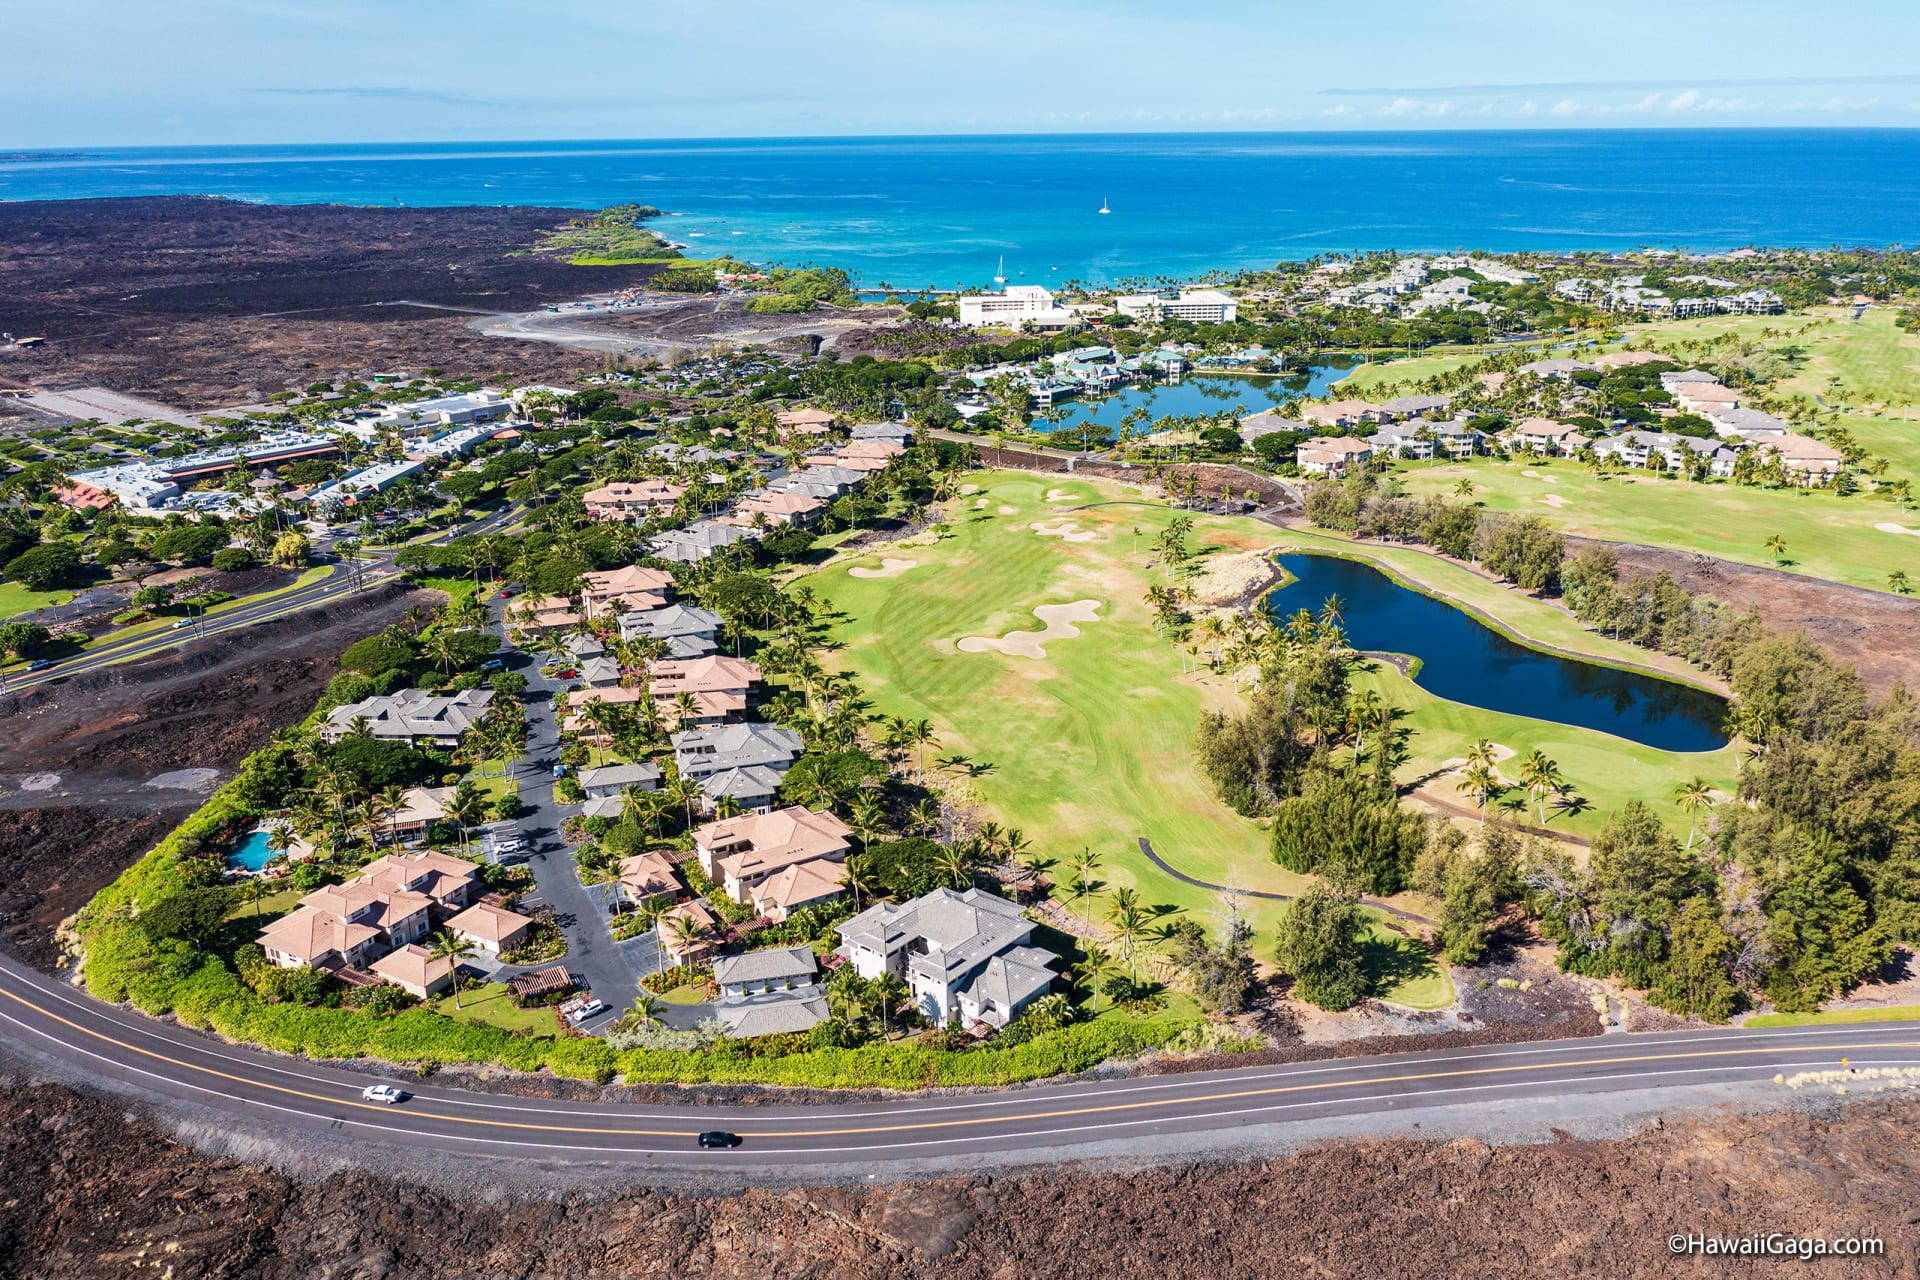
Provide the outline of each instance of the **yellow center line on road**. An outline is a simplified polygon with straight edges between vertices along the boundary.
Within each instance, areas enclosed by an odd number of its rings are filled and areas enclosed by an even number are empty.
[[[1008,1119],[1036,1121],[1353,1088],[1541,1072],[1544,1068],[1556,1070],[1745,1057],[1781,1052],[1781,1045],[1632,1055],[1399,1074],[1273,1086],[1118,1103],[1038,1110],[1009,1117],[996,1116],[849,1127],[758,1131],[741,1135],[757,1139],[805,1138],[911,1132],[1004,1123]],[[264,1082],[202,1066],[119,1040],[55,1014],[12,992],[0,990],[0,994],[71,1029],[148,1058],[224,1080],[327,1104],[383,1112],[385,1107]],[[431,1117],[451,1123],[552,1133],[660,1137],[684,1137],[688,1131],[571,1126],[435,1114]],[[1862,1043],[1843,1046],[1849,1053],[1870,1049],[1920,1049],[1920,1040]]]

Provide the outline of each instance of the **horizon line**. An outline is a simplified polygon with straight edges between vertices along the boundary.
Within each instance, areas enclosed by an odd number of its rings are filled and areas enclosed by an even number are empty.
[[[0,160],[40,156],[60,157],[95,151],[136,151],[173,152],[259,148],[422,147],[457,148],[651,145],[717,143],[822,143],[831,142],[1242,137],[1443,137],[1508,135],[1534,137],[1565,134],[1906,133],[1920,134],[1920,125],[1850,125],[1692,124],[1572,125],[1549,123],[1542,125],[1276,128],[1232,127],[1083,130],[1022,130],[975,132],[893,132],[851,133],[544,137],[465,139],[430,137],[399,139],[343,139],[299,142],[261,140],[189,143],[133,143],[103,142],[29,146],[0,143]]]

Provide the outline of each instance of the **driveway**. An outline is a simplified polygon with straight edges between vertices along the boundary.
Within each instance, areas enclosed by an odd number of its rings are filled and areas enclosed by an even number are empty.
[[[561,686],[541,675],[536,657],[517,652],[504,656],[506,668],[525,674],[529,682],[526,696],[527,750],[514,767],[523,809],[519,824],[530,849],[527,862],[538,886],[529,899],[552,907],[554,922],[567,938],[566,966],[609,1010],[583,1028],[595,1032],[632,1004],[640,989],[636,978],[613,941],[603,909],[580,881],[571,851],[560,834],[565,809],[554,800],[552,770],[559,757],[559,737],[552,697]],[[500,601],[492,604],[497,629]]]

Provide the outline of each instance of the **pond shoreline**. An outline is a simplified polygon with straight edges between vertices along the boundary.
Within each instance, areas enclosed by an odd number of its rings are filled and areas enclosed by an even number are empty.
[[[1718,691],[1659,672],[1575,653],[1523,637],[1472,605],[1413,582],[1370,556],[1317,549],[1277,553],[1345,563],[1374,574],[1397,591],[1452,611],[1482,632],[1487,648],[1474,648],[1465,632],[1446,635],[1444,652],[1450,660],[1437,683],[1420,683],[1425,692],[1442,700],[1498,714],[1515,715],[1599,732],[1646,747],[1684,755],[1724,750],[1730,740],[1721,727],[1725,699]],[[1401,629],[1438,628],[1437,638],[1449,629],[1432,615],[1395,618],[1386,599],[1374,595],[1368,620],[1392,634],[1354,638],[1355,649],[1378,654],[1412,680],[1439,654],[1409,656],[1404,666],[1399,658]],[[1533,682],[1533,694],[1547,703],[1515,701],[1514,681]],[[1341,591],[1368,601],[1371,589],[1350,576]],[[1260,607],[1275,611],[1274,588],[1261,598]],[[1474,690],[1496,689],[1508,696],[1476,696]],[[1595,680],[1602,673],[1611,673],[1613,681]]]
[[[1565,649],[1520,633],[1507,623],[1477,606],[1444,591],[1408,579],[1391,564],[1366,553],[1363,549],[1300,547],[1272,552],[1274,557],[1293,554],[1316,555],[1364,563],[1405,589],[1461,611],[1512,642],[1545,655],[1641,676],[1708,693],[1726,701],[1732,693],[1719,678],[1703,673],[1686,676],[1655,667]],[[1402,548],[1477,572],[1471,567],[1419,547],[1407,545]],[[1602,635],[1581,623],[1582,628]]]

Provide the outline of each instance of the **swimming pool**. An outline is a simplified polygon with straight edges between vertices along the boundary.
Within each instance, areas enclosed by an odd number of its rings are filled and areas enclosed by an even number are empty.
[[[226,861],[229,868],[259,872],[271,858],[278,856],[268,845],[269,831],[263,827],[250,832],[229,855]]]

